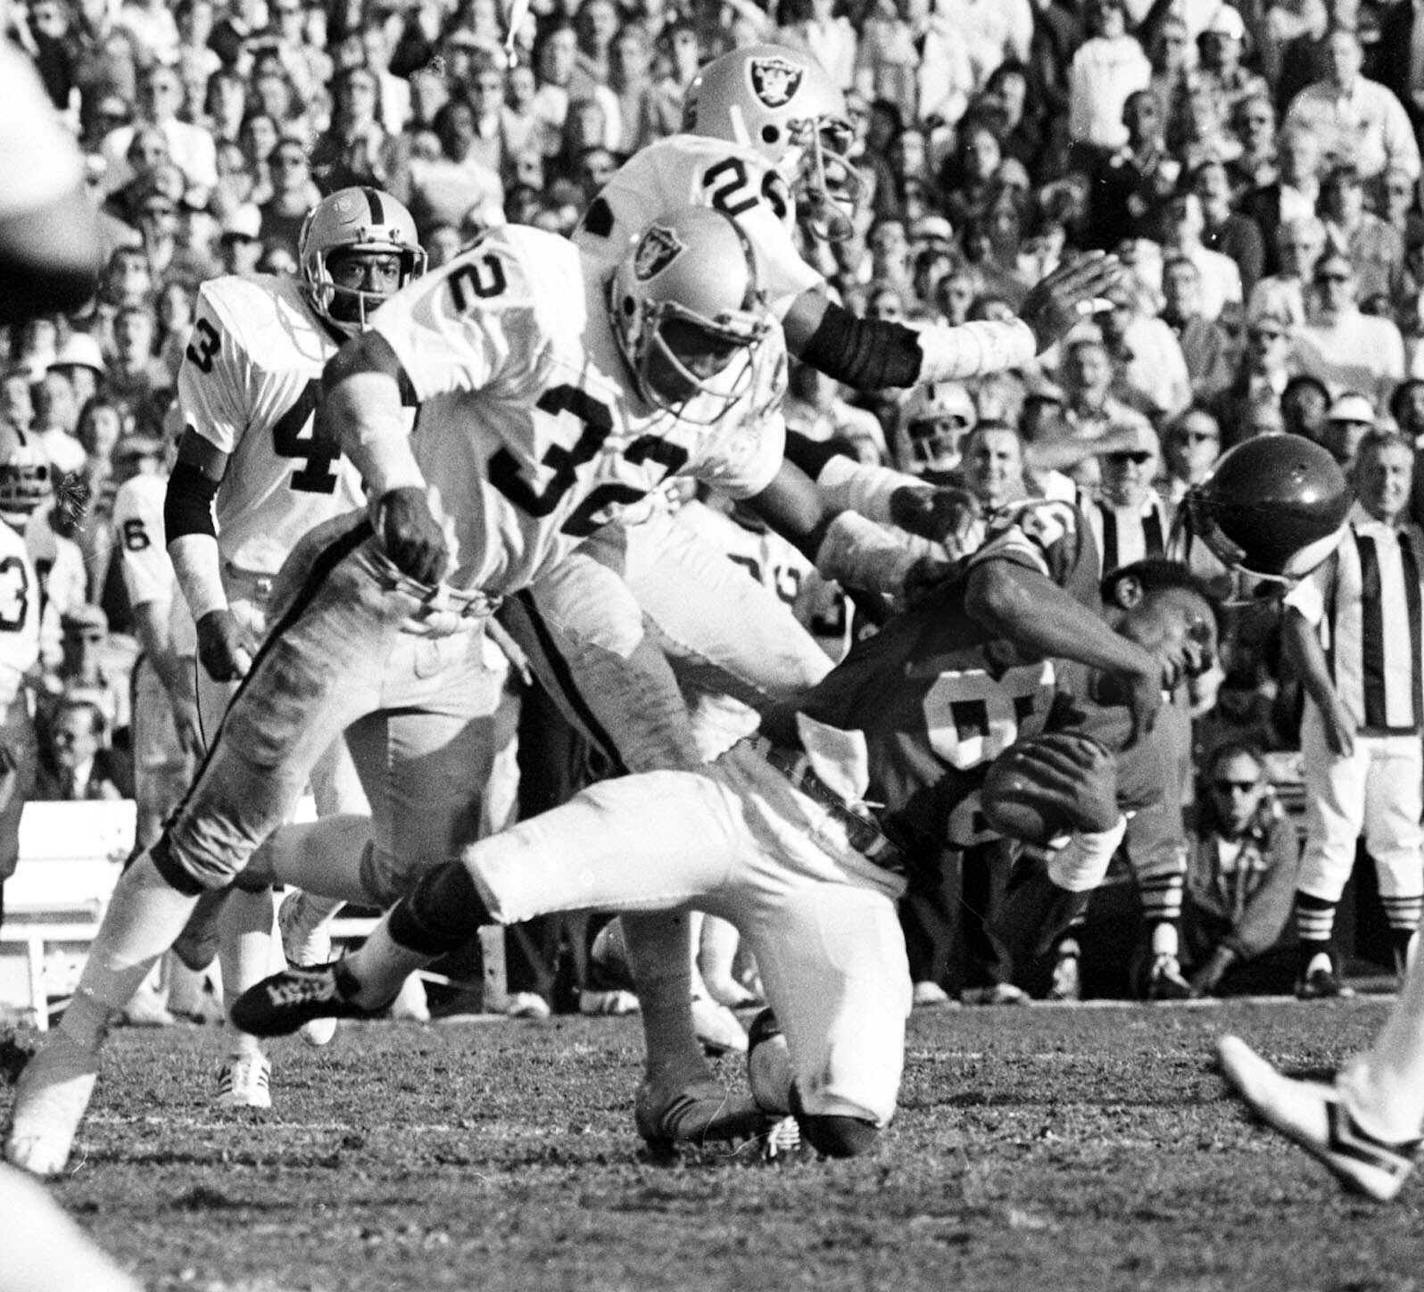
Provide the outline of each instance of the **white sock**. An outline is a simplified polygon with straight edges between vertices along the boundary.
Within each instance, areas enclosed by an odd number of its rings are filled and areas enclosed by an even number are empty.
[[[428,965],[435,958],[411,950],[396,942],[390,935],[387,918],[382,919],[360,948],[346,957],[344,963],[359,984],[356,1003],[366,1009],[383,1008],[391,1003],[399,993],[407,977],[415,971]]]
[[[162,954],[170,947],[185,925],[197,899],[173,888],[160,874],[147,851],[119,878],[85,965],[75,997],[59,1026],[68,1038],[87,1049],[98,1049],[111,1015],[126,1006]]]
[[[245,991],[284,966],[279,942],[275,936],[275,894],[269,888],[256,892],[235,890],[222,911],[220,926],[221,941],[219,954],[225,1010],[230,1011],[234,1003]],[[261,1053],[257,1039],[237,1031],[234,1035],[232,1053],[237,1054]]]

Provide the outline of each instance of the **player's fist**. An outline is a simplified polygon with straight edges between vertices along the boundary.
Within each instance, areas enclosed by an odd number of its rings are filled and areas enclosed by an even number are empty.
[[[253,657],[247,636],[228,607],[207,612],[197,623],[198,657],[206,672],[215,682],[232,682],[245,677],[251,666]]]
[[[438,584],[445,574],[449,561],[449,548],[442,528],[433,514],[423,487],[401,487],[389,491],[381,497],[378,507],[378,530],[386,554],[402,572],[417,582],[429,585]]]
[[[981,515],[980,505],[974,495],[963,489],[951,486],[943,486],[932,489],[914,489],[907,486],[896,490],[891,497],[890,514],[892,521],[902,529],[943,545],[952,559],[964,554],[974,527]]]
[[[986,822],[996,833],[1042,846],[1072,830],[1096,834],[1112,827],[1118,820],[1115,764],[1112,756],[1098,741],[1070,734],[1050,734],[1019,741],[990,765],[980,794]]]

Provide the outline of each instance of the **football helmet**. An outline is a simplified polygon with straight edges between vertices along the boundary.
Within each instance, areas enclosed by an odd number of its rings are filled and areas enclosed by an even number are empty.
[[[718,419],[752,387],[762,341],[770,331],[770,317],[760,287],[755,254],[745,234],[730,216],[709,207],[688,207],[652,222],[634,239],[610,280],[608,302],[613,332],[641,393],[650,403],[706,425]]]
[[[0,437],[0,517],[17,528],[22,528],[30,515],[51,500],[53,481],[48,456],[40,445],[18,430],[9,430]]]
[[[1268,434],[1247,440],[1222,455],[1209,478],[1187,492],[1185,502],[1186,524],[1231,571],[1287,586],[1306,576],[1331,554],[1341,539],[1354,495],[1340,467],[1325,449],[1304,437],[1288,434]]]
[[[957,381],[943,381],[917,386],[901,406],[897,414],[894,450],[896,463],[906,472],[917,475],[954,470],[960,464],[962,441],[977,422],[977,412],[967,389]]]
[[[843,97],[813,57],[793,49],[764,43],[734,50],[702,67],[689,86],[683,100],[683,132],[732,142],[758,150],[787,182],[814,232],[833,241],[848,237],[865,184],[849,157],[855,134]]]
[[[369,316],[388,294],[338,286],[333,279],[328,261],[339,252],[397,254],[401,259],[400,287],[424,273],[427,255],[420,246],[413,219],[407,209],[389,194],[371,187],[352,187],[339,190],[324,198],[305,216],[298,239],[299,270],[308,299],[316,313],[346,335],[353,335],[369,326]]]

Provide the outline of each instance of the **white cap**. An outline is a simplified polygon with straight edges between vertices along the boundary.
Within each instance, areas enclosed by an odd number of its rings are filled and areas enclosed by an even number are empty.
[[[58,349],[48,365],[50,368],[61,367],[88,367],[102,374],[106,368],[100,346],[93,336],[85,332],[73,331]]]
[[[234,209],[221,224],[221,238],[243,238],[255,241],[259,239],[262,219],[260,210],[253,204],[243,204]]]

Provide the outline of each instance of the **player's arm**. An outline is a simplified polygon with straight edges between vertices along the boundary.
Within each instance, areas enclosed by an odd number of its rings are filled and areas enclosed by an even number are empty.
[[[912,386],[921,383],[966,378],[1029,364],[1037,354],[1056,343],[1110,287],[1122,271],[1116,259],[1096,252],[1061,266],[1035,285],[1023,302],[1018,319],[1005,323],[978,321],[955,326],[939,321],[918,330],[897,323],[860,318],[831,301],[821,286],[800,293],[782,320],[790,353],[829,376],[862,390]]]
[[[838,509],[827,503],[808,474],[789,461],[783,461],[768,486],[744,500],[768,525],[805,555],[822,575],[848,588],[897,597],[904,595],[907,583],[926,577],[925,565],[930,561],[919,548],[888,529],[852,511]]]
[[[960,554],[980,510],[975,498],[965,490],[947,486],[937,487],[893,468],[860,462],[829,442],[813,440],[798,433],[788,432],[786,458],[812,479],[824,503],[833,510],[849,510],[879,523],[897,526],[909,533],[946,546],[952,555]]]
[[[965,589],[965,608],[968,615],[993,635],[1005,638],[1031,655],[1074,660],[1123,682],[1134,721],[1133,739],[1151,729],[1160,704],[1163,673],[1160,663],[1143,647],[1114,631],[1100,615],[1064,591],[1052,578],[1018,561],[1006,558],[979,560],[968,571]]]
[[[1314,623],[1309,614],[1293,601],[1298,600],[1297,593],[1308,586],[1308,582],[1293,592],[1286,602],[1282,623],[1282,642],[1285,658],[1300,681],[1306,694],[1316,706],[1324,723],[1327,745],[1336,756],[1348,756],[1353,753],[1356,724],[1350,712],[1342,702],[1331,678],[1328,662]]]

